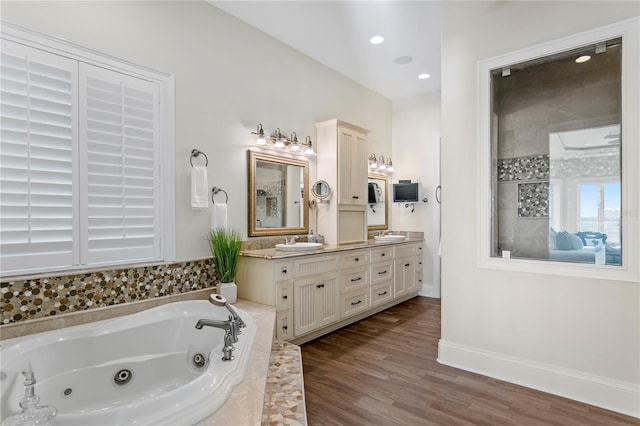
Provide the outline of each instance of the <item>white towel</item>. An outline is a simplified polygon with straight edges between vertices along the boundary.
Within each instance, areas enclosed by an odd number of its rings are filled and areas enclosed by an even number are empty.
[[[223,229],[227,229],[227,203],[214,202],[213,205],[211,220],[211,230]]]
[[[191,205],[192,209],[197,210],[207,209],[209,206],[209,202],[208,181],[207,170],[205,166],[193,166],[191,172]]]

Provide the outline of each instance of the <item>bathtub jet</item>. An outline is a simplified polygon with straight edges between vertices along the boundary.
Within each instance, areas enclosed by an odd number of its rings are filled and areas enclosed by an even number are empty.
[[[252,318],[242,311],[236,313],[244,319],[246,327],[233,352],[234,362],[223,362],[217,354],[222,353],[233,333],[223,328],[203,326],[200,331],[193,326],[201,319],[228,323],[236,320],[224,306],[212,306],[208,301],[188,301],[168,304],[135,314],[98,322],[3,341],[1,350],[2,363],[0,375],[2,421],[21,412],[20,402],[24,395],[22,371],[35,371],[38,378],[36,391],[42,405],[51,406],[57,408],[56,425],[108,425],[157,424],[162,425],[193,424],[211,416],[225,403],[235,387],[243,381],[257,327]]]

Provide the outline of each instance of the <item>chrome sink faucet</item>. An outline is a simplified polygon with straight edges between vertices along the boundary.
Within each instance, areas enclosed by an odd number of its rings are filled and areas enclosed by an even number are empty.
[[[227,361],[234,360],[233,353],[234,348],[233,343],[238,343],[238,334],[239,328],[237,323],[233,316],[229,314],[228,320],[224,321],[211,319],[202,319],[198,320],[195,326],[196,329],[201,329],[206,326],[225,330],[224,340],[223,355],[222,360]]]
[[[285,244],[288,245],[292,245],[296,244],[296,241],[300,238],[297,236],[292,236],[289,238],[285,238]]]

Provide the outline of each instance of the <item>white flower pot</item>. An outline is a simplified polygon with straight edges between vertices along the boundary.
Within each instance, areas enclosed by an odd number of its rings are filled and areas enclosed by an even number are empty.
[[[218,282],[216,286],[218,294],[222,295],[231,305],[237,301],[237,286],[234,282],[228,283],[222,283]]]

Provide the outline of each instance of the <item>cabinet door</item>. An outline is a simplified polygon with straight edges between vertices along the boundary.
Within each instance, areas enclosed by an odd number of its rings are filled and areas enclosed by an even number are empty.
[[[401,296],[415,288],[415,257],[405,257],[407,258],[396,259],[394,263],[394,298]]]
[[[357,205],[366,205],[367,201],[367,148],[365,136],[351,129],[343,127],[338,127],[338,200],[339,204]]]
[[[300,279],[294,281],[294,334],[296,337],[333,322],[339,319],[339,293],[337,273],[328,274]]]

